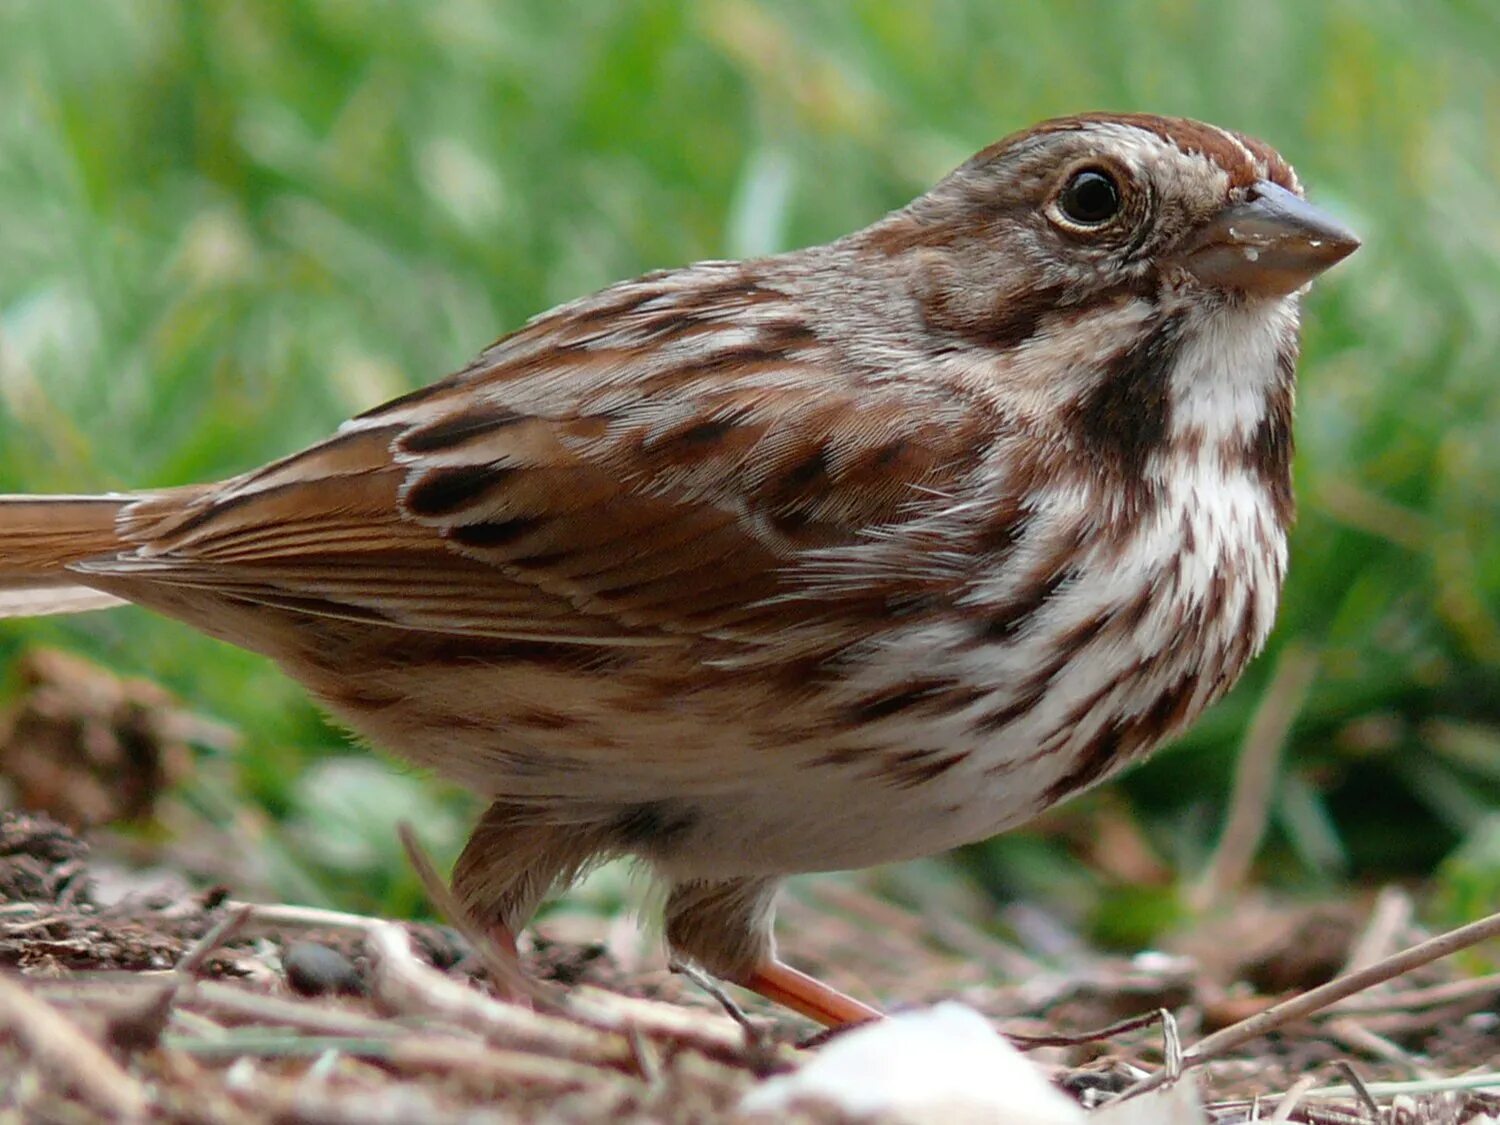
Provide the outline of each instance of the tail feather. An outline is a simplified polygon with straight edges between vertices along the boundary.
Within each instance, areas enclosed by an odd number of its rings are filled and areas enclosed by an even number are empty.
[[[117,551],[122,545],[115,521],[121,509],[136,498],[125,495],[73,496],[21,496],[0,496],[0,618],[78,612],[120,604],[120,599],[84,586],[67,568],[72,564]]]
[[[124,599],[97,590],[67,582],[40,582],[27,586],[11,585],[6,579],[0,579],[0,619],[46,616],[86,612],[127,604]]]

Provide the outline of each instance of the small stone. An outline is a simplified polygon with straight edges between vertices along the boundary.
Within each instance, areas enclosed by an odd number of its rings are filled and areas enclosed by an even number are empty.
[[[365,992],[364,982],[357,967],[344,955],[322,944],[302,940],[288,947],[283,957],[283,965],[288,982],[295,991],[307,997],[329,994],[361,995]]]

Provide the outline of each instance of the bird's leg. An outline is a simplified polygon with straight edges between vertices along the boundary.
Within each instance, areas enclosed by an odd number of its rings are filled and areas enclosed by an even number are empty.
[[[501,921],[493,921],[484,929],[499,956],[502,971],[499,978],[492,982],[497,994],[508,1001],[531,1008],[531,997],[524,986],[527,978],[525,972],[520,963],[517,932],[509,925]]]
[[[587,827],[552,824],[539,820],[533,809],[497,800],[485,811],[456,862],[452,877],[452,890],[471,920],[490,936],[500,957],[503,979],[493,982],[497,991],[507,999],[530,1006],[530,992],[518,959],[517,934],[529,921],[545,895],[557,885],[571,882],[599,849],[600,839]]]
[[[732,979],[741,986],[830,1028],[849,1026],[879,1019],[883,1016],[878,1010],[771,956],[744,976]]]
[[[841,1027],[881,1018],[879,1011],[781,962],[776,956],[771,929],[778,879],[744,878],[718,881],[694,881],[675,884],[669,896],[665,913],[666,937],[674,952],[694,962],[706,970],[829,1027]]]

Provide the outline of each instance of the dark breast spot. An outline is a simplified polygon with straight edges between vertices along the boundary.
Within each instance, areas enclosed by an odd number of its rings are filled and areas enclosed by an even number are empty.
[[[1170,379],[1182,342],[1182,326],[1179,318],[1169,317],[1159,321],[1151,332],[1114,357],[1106,366],[1096,386],[1071,410],[1068,420],[1082,449],[1102,472],[1124,484],[1138,507],[1145,498],[1144,470],[1151,455],[1166,445],[1171,425]]]

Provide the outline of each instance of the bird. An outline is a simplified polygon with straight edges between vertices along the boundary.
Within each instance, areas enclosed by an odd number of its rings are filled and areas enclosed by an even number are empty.
[[[1264,141],[1207,123],[1141,113],[1089,113],[1044,121],[986,147],[909,204],[827,244],[745,261],[705,261],[621,282],[538,315],[456,372],[352,418],[322,442],[224,481],[123,493],[0,497],[0,615],[76,612],[132,601],[274,660],[353,733],[472,790],[488,803],[452,872],[454,896],[509,956],[540,903],[601,859],[633,857],[665,887],[664,936],[674,957],[835,1028],[879,1017],[877,1009],[795,969],[778,955],[772,928],[777,887],[790,875],[898,862],[986,839],[1109,777],[1182,730],[1233,684],[1271,631],[1287,561],[1300,300],[1310,281],[1359,247],[1357,235],[1307,199],[1291,166]]]

